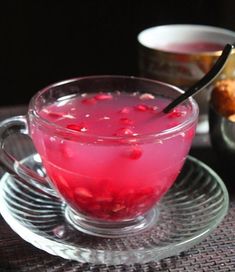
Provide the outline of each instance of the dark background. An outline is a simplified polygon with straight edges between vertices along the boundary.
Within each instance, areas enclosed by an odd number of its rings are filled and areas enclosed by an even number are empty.
[[[33,94],[41,88],[51,83],[68,78],[87,75],[112,74],[138,75],[137,58],[137,34],[142,30],[149,27],[164,24],[183,23],[213,25],[235,30],[235,0],[216,0],[212,1],[202,0],[181,0],[127,1],[98,0],[56,1],[52,0],[44,1],[10,0],[1,2],[0,9],[0,67],[1,105],[20,104],[27,103]]]

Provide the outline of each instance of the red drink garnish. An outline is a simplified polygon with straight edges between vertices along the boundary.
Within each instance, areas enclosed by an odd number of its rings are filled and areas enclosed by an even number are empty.
[[[140,105],[136,105],[135,108],[137,111],[145,112],[149,110],[149,106],[148,106],[144,104],[138,104]]]
[[[131,109],[128,107],[123,107],[120,111],[120,113],[125,114],[126,114],[130,113]]]
[[[122,118],[120,118],[120,122],[123,124],[128,125],[133,125],[134,123],[134,121],[128,118],[124,117]]]
[[[97,103],[97,100],[93,97],[89,97],[88,98],[84,98],[80,101],[84,104],[91,105],[93,105]]]
[[[139,159],[142,155],[142,151],[140,147],[139,146],[135,146],[133,147],[129,150],[128,151],[127,153],[128,157],[129,158],[133,160],[135,160]]]
[[[79,123],[81,124],[69,124],[65,127],[67,128],[75,131],[81,132],[83,132],[87,131],[87,128],[84,122]]]
[[[186,114],[185,111],[181,111],[178,109],[174,109],[167,114],[168,117],[173,119],[176,118],[181,117]]]
[[[60,112],[48,112],[48,115],[53,118],[60,118],[64,116],[64,113]]]

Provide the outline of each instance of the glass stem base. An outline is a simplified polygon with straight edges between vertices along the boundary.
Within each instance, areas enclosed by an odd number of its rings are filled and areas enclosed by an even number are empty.
[[[73,210],[67,205],[65,208],[65,217],[68,222],[76,229],[84,233],[95,236],[109,238],[118,238],[136,234],[140,232],[144,231],[150,228],[155,225],[157,220],[159,216],[159,210],[155,207],[149,211],[149,212],[134,219],[120,222],[106,222],[99,220],[91,219],[83,215],[78,213]]]

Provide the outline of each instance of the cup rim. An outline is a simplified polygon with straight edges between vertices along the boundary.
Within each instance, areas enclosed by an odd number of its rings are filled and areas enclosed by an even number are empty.
[[[41,117],[37,109],[36,104],[37,100],[46,92],[52,88],[74,82],[83,80],[92,79],[108,79],[112,78],[119,79],[117,78],[123,79],[140,80],[145,82],[164,86],[172,89],[180,94],[182,94],[184,91],[176,86],[160,81],[146,78],[142,77],[121,75],[94,75],[92,76],[88,76],[78,77],[67,79],[53,83],[45,87],[37,92],[31,99],[29,104],[28,111],[29,121],[31,117],[36,119],[38,123],[44,127],[51,129],[53,128],[60,135],[64,135],[65,133],[81,140],[81,138],[85,139],[90,138],[95,139],[93,138],[99,139],[105,141],[118,141],[124,139],[127,141],[135,139],[136,143],[141,140],[152,139],[167,138],[172,135],[176,134],[186,127],[188,127],[194,123],[198,119],[199,110],[197,102],[195,101],[193,97],[188,98],[185,102],[191,107],[192,111],[190,117],[180,124],[174,126],[168,129],[163,130],[159,132],[154,133],[139,134],[135,136],[131,135],[119,136],[106,136],[88,133],[84,134],[83,132],[76,131],[66,128],[46,119],[46,118]]]
[[[225,28],[214,26],[209,25],[193,24],[163,24],[165,25],[160,25],[154,26],[144,29],[138,33],[137,38],[138,43],[142,46],[149,49],[150,50],[167,54],[184,55],[204,55],[219,56],[221,53],[223,49],[219,50],[206,51],[198,52],[181,52],[177,51],[163,50],[162,47],[152,46],[154,45],[150,46],[146,41],[146,36],[153,32],[163,29],[180,29],[193,31],[197,31],[201,30],[204,32],[208,31],[206,32],[216,33],[219,35],[225,35],[231,39],[231,43],[233,38],[234,38],[233,42],[235,42],[235,32],[231,30]],[[233,49],[233,52],[235,52],[235,49]],[[224,46],[227,43],[225,42]]]

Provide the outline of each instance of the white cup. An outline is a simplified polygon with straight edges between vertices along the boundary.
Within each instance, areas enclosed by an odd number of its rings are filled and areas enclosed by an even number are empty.
[[[227,43],[235,43],[235,32],[225,29],[211,26],[201,25],[175,24],[171,25],[165,25],[148,28],[139,33],[137,38],[139,45],[139,72],[141,76],[147,77],[175,85],[181,88],[186,89],[202,78],[208,72],[222,52],[222,50]],[[197,133],[208,133],[209,129],[208,120],[208,108],[211,88],[213,87],[213,83],[205,90],[196,95],[195,98],[199,105],[200,112]],[[224,69],[218,79],[225,78],[233,78],[235,75],[235,50],[233,50],[230,58]]]

